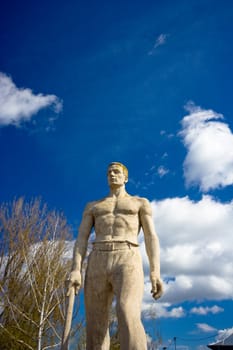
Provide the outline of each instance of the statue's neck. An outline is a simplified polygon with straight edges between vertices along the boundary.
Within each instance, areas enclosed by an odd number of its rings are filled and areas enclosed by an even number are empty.
[[[115,197],[119,198],[124,197],[128,194],[127,193],[125,189],[125,186],[120,186],[118,187],[116,186],[112,187],[110,189],[109,197]]]

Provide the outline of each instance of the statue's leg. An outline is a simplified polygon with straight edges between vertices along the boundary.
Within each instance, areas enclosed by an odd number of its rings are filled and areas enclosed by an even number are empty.
[[[116,294],[117,303],[118,329],[119,333],[120,345],[121,350],[147,350],[147,344],[145,332],[141,320],[141,305],[144,287],[144,281],[141,257],[138,248],[132,247],[127,251],[120,251],[118,257],[115,262],[113,289]]]
[[[86,334],[87,332],[86,341],[86,350],[109,350],[110,345],[109,326],[109,312],[113,296],[112,288],[108,281],[106,267],[106,253],[97,251],[93,251],[89,259],[85,280],[85,297],[86,319]]]

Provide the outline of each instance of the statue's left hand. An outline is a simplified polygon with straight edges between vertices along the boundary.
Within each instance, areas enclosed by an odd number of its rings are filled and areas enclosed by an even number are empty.
[[[163,292],[163,284],[161,279],[159,278],[151,277],[152,288],[151,292],[154,299],[158,299],[162,296]]]

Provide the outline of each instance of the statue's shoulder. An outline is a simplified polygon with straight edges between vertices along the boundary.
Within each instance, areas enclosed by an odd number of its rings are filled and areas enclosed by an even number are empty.
[[[142,205],[150,205],[150,203],[148,199],[143,197],[135,196],[130,196],[132,199],[133,200],[138,202]]]
[[[84,215],[86,215],[91,214],[94,207],[98,201],[92,201],[88,203],[87,203],[84,210]]]
[[[146,211],[144,212],[150,212],[151,210],[151,206],[149,200],[143,197],[136,196],[132,196],[130,195],[129,197],[132,203],[135,203],[136,207],[137,205],[138,210],[142,211],[142,212]]]
[[[103,198],[102,198],[98,200],[92,201],[88,203],[87,204],[85,208],[84,212],[92,212],[92,211],[96,206],[97,205],[105,201],[106,199],[106,197],[105,197]]]

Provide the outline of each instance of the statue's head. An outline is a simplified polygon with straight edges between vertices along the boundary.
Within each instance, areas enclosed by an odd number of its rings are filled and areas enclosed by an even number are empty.
[[[119,162],[111,162],[108,166],[108,177],[110,173],[110,170],[114,171],[114,168],[116,172],[118,168],[119,169],[121,170],[121,171],[124,175],[124,183],[127,183],[128,179],[128,171],[127,167],[123,164]]]

